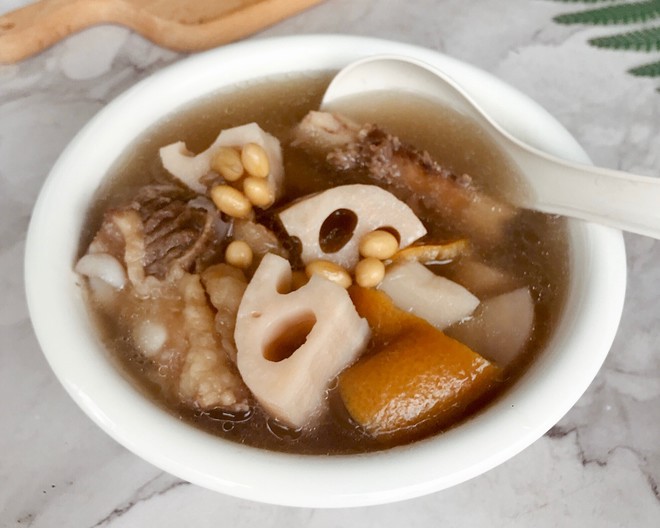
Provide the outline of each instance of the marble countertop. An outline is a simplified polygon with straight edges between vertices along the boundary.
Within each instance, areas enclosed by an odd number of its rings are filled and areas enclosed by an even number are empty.
[[[22,267],[25,235],[33,204],[50,167],[73,135],[106,103],[145,76],[181,59],[182,55],[159,48],[126,29],[106,25],[85,31],[18,65],[0,66],[0,350],[0,527],[249,526],[397,526],[544,527],[565,526],[660,527],[660,265],[660,243],[639,236],[627,236],[629,284],[622,323],[608,359],[590,388],[560,423],[522,453],[488,473],[456,487],[429,496],[389,505],[341,510],[298,509],[258,504],[221,495],[171,477],[130,453],[97,428],[70,399],[49,369],[32,331],[25,301]],[[546,0],[418,0],[410,3],[390,0],[330,0],[254,37],[310,33],[343,33],[382,37],[426,46],[485,69],[529,95],[557,117],[580,142],[596,164],[658,177],[660,166],[660,80],[637,78],[625,73],[628,68],[660,58],[655,54],[600,50],[586,44],[589,38],[615,32],[614,28],[557,25],[552,19],[554,15],[587,6]],[[3,0],[0,11],[21,6],[28,0]]]

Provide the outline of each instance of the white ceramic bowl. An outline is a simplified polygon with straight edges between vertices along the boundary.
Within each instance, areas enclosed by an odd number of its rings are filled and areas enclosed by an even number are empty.
[[[90,322],[73,269],[81,230],[92,196],[109,168],[140,133],[174,109],[218,89],[259,76],[275,75],[285,72],[337,69],[356,58],[379,53],[406,54],[434,65],[452,76],[507,130],[536,147],[576,161],[589,162],[585,153],[563,127],[535,103],[495,78],[468,65],[426,49],[381,40],[325,35],[250,41],[220,48],[182,61],[142,81],[104,108],[73,140],[52,169],[37,202],[28,233],[25,272],[28,300],[34,328],[48,362],[72,398],[99,426],[126,448],[162,469],[192,483],[238,497],[277,504],[316,507],[339,507],[383,503],[414,497],[453,486],[482,473],[512,457],[540,437],[570,409],[590,384],[608,353],[620,319],[625,289],[625,253],[621,233],[608,228],[579,222],[570,223],[572,253],[570,292],[561,322],[547,349],[515,386],[486,411],[446,433],[414,444],[372,454],[332,457],[279,454],[230,443],[184,424],[146,399],[113,367]]]

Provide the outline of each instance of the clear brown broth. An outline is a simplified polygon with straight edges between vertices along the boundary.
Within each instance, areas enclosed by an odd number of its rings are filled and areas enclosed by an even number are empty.
[[[81,238],[80,251],[82,255],[98,227],[104,209],[129,202],[136,188],[149,182],[170,180],[160,163],[158,148],[182,138],[193,152],[201,151],[213,141],[221,129],[254,121],[281,140],[285,163],[286,199],[293,199],[347,181],[324,163],[289,145],[291,129],[309,110],[317,108],[330,74],[311,74],[256,82],[232,91],[218,93],[188,108],[178,109],[139,138],[115,167],[98,193]],[[111,315],[104,313],[90,303],[101,337],[114,359],[142,391],[177,417],[218,436],[244,444],[266,449],[307,454],[348,454],[389,448],[388,442],[371,438],[352,425],[333,390],[329,391],[330,411],[313,430],[302,433],[291,431],[271,421],[258,406],[251,415],[237,418],[221,414],[199,413],[164,400],[149,363],[140,357]],[[429,151],[434,158],[457,173],[467,173],[492,194],[504,197],[516,191],[519,180],[511,166],[485,134],[467,118],[449,109],[416,99],[384,95],[369,98],[369,104],[345,102],[339,109],[358,120],[374,122],[416,147]],[[517,276],[529,287],[536,304],[534,333],[527,351],[495,389],[466,409],[463,418],[480,411],[517,380],[546,344],[558,321],[566,293],[569,254],[565,221],[559,218],[523,210],[503,243],[495,247],[477,247],[476,251],[483,261]],[[435,237],[470,236],[442,226],[427,226]],[[451,270],[452,262],[437,271]]]

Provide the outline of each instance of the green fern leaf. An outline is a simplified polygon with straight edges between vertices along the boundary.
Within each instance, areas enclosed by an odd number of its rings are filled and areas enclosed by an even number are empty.
[[[608,2],[612,2],[616,0],[553,0],[557,2],[570,3],[579,3],[577,2],[586,3],[591,3]]]
[[[596,47],[623,50],[646,51],[660,50],[660,26],[651,28],[624,33],[604,37],[592,38],[587,42]]]
[[[590,9],[557,16],[553,19],[560,24],[581,24],[604,25],[622,23],[631,23],[644,22],[656,18],[660,16],[660,0],[646,0],[644,1],[613,5],[594,9]]]
[[[658,61],[633,68],[628,70],[629,73],[636,76],[651,77],[660,77],[660,61]]]

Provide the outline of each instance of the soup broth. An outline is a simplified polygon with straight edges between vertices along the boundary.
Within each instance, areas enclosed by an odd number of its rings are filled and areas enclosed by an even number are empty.
[[[97,196],[81,239],[80,255],[84,254],[100,225],[105,211],[129,203],[140,187],[148,183],[173,181],[160,161],[159,148],[183,139],[192,152],[202,152],[222,130],[254,121],[281,141],[284,164],[285,182],[284,194],[276,206],[340,185],[368,182],[363,173],[341,171],[327,164],[325,158],[292,144],[292,131],[310,110],[317,109],[330,76],[318,74],[271,79],[244,85],[238,89],[218,93],[189,107],[175,111],[140,137],[113,169]],[[498,244],[478,240],[458,226],[423,218],[430,240],[470,239],[471,256],[435,261],[428,268],[461,284],[468,260],[505,272],[516,284],[527,287],[534,302],[534,326],[523,352],[509,365],[493,387],[470,403],[450,424],[428,428],[407,438],[406,442],[438,433],[481,410],[515,382],[544,347],[558,322],[566,292],[569,252],[565,219],[528,211],[520,211]],[[138,351],[115,314],[109,313],[89,295],[89,305],[103,341],[112,356],[135,384],[155,402],[186,422],[225,439],[264,449],[307,454],[351,454],[384,449],[401,442],[397,438],[371,436],[351,418],[343,404],[335,381],[328,390],[329,410],[312,427],[301,430],[287,426],[273,418],[258,404],[242,414],[220,411],[200,411],[173,401],[164,394],[158,380],[159,370]],[[465,116],[422,100],[385,94],[357,103],[348,101],[335,109],[358,121],[376,123],[405,142],[428,152],[432,158],[459,175],[466,173],[481,187],[494,196],[505,198],[519,191],[520,180],[512,167],[487,136]],[[446,334],[454,335],[451,326]]]

